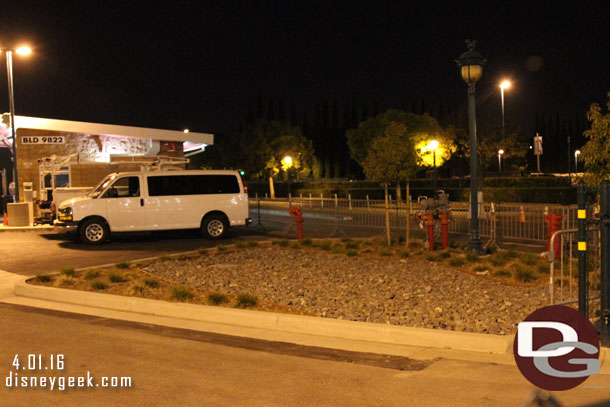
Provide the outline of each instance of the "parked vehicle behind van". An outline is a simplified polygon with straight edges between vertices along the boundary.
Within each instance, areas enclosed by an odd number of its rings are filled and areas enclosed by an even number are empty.
[[[204,236],[213,239],[218,239],[224,236],[230,226],[249,225],[247,190],[239,173],[231,170],[211,170],[201,171],[186,170],[182,171],[156,171],[113,173],[104,178],[88,195],[62,202],[57,211],[58,218],[54,223],[57,232],[76,232],[81,241],[90,244],[100,244],[108,240],[113,232],[149,231],[199,228]]]

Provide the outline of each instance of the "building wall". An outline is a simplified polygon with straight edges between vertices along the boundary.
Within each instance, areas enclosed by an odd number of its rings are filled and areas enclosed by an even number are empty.
[[[148,139],[142,139],[97,135],[19,128],[17,132],[17,156],[20,197],[23,197],[23,182],[32,182],[39,198],[39,165],[38,160],[52,155],[65,156],[77,153],[71,165],[71,180],[72,186],[94,186],[106,175],[113,172],[139,170],[139,165],[96,162],[108,157],[112,154],[126,154],[132,156],[141,156],[150,150],[152,142]],[[161,141],[159,155],[178,157],[183,157],[182,143]],[[64,144],[37,144],[23,143],[23,137],[36,137],[40,138],[64,137]],[[87,163],[87,167],[83,167],[83,163]]]

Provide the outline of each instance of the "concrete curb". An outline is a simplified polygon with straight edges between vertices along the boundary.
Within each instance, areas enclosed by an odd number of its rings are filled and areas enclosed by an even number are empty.
[[[221,324],[301,334],[317,335],[345,339],[400,345],[441,348],[498,354],[512,353],[512,336],[505,336],[459,332],[378,324],[258,311],[226,308],[146,299],[30,285],[21,280],[15,284],[14,293],[18,296],[119,311]]]

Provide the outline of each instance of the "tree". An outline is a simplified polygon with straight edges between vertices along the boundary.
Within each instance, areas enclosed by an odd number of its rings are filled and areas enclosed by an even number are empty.
[[[584,160],[586,173],[585,178],[590,184],[597,184],[603,180],[610,179],[610,92],[608,92],[607,112],[604,114],[599,104],[595,103],[592,104],[587,114],[587,118],[590,123],[590,128],[585,131],[584,135],[587,141],[582,150],[581,158]]]
[[[415,175],[418,159],[413,137],[407,131],[407,127],[403,122],[392,121],[385,127],[383,135],[374,139],[371,144],[370,149],[366,157],[362,162],[362,166],[366,175],[367,179],[380,182],[384,186],[386,209],[386,233],[388,246],[391,242],[389,219],[388,192],[388,186],[391,184],[397,184],[401,181],[406,181]]]

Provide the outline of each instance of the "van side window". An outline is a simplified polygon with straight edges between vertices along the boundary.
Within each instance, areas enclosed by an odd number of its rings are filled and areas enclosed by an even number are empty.
[[[159,176],[149,175],[147,180],[149,196],[193,195],[210,194],[236,194],[240,193],[240,188],[236,175],[175,175]]]
[[[140,197],[139,178],[137,177],[124,177],[119,179],[118,179],[106,193],[104,197],[108,198],[133,197]]]

